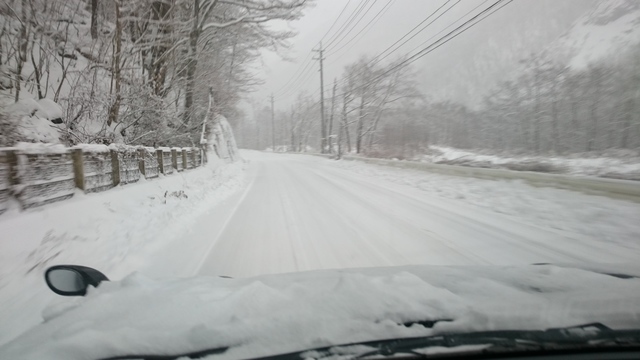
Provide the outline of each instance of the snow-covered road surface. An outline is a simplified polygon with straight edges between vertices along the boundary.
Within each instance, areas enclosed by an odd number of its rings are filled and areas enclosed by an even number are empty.
[[[612,263],[637,261],[640,257],[639,244],[628,244],[590,237],[578,232],[566,231],[500,213],[500,209],[485,209],[459,201],[445,199],[409,186],[362,174],[337,166],[330,160],[311,156],[244,152],[243,156],[250,161],[247,176],[249,183],[245,191],[229,199],[216,219],[200,219],[207,229],[199,232],[211,238],[211,250],[201,262],[199,274],[244,277],[262,274],[322,269],[385,266],[415,264],[450,265],[490,264],[501,265],[541,263]],[[546,191],[531,187],[531,191]],[[556,214],[564,218],[568,214]]]

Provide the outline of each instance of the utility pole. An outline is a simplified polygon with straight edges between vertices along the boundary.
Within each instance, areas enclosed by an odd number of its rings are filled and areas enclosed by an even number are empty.
[[[323,61],[324,59],[323,54],[324,50],[322,48],[322,44],[320,41],[319,45],[319,49],[317,50],[314,49],[313,51],[318,53],[318,57],[313,60],[319,60],[320,70],[320,101],[321,123],[321,153],[325,153],[327,146],[327,139],[325,118],[324,109],[324,101],[323,66]]]
[[[276,152],[275,130],[274,111],[274,96],[272,92],[271,97],[271,116],[272,136],[272,151],[275,152]]]

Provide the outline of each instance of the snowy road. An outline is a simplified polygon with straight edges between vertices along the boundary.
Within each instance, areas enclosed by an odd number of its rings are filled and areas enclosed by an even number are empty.
[[[230,164],[213,160],[205,167],[76,198],[29,211],[5,213],[0,221],[0,346],[41,321],[42,317],[68,300],[59,297],[46,288],[42,275],[47,266],[67,263],[87,265],[99,269],[116,281],[135,271],[158,280],[197,275],[227,275],[235,277],[308,270],[415,264],[453,265],[477,264],[520,265],[540,262],[571,263],[586,267],[594,263],[640,263],[640,204],[559,189],[534,187],[518,181],[498,181],[449,176],[348,161],[338,162],[314,156],[242,152],[247,161]],[[188,197],[166,196],[176,192],[184,192]]]
[[[420,264],[447,265],[485,264],[510,265],[543,262],[568,263],[637,261],[640,257],[638,250],[586,237],[579,234],[541,226],[457,201],[440,198],[415,188],[364,175],[334,166],[330,160],[309,156],[246,152],[243,156],[249,160],[248,173],[249,184],[245,191],[230,199],[209,218],[200,220],[209,223],[212,248],[201,264],[199,274],[241,277],[263,274],[321,269]]]

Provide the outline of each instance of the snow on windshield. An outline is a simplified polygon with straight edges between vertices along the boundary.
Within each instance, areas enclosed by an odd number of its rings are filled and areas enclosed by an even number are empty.
[[[116,282],[107,282],[90,291],[86,298],[72,303],[64,302],[45,310],[45,324],[26,333],[19,339],[0,348],[1,358],[81,359],[153,353],[177,354],[221,347],[231,347],[223,354],[211,357],[217,359],[238,359],[279,354],[333,345],[401,337],[425,336],[446,332],[466,332],[503,329],[541,329],[599,322],[615,328],[634,328],[640,313],[640,278],[625,279],[593,271],[547,265],[488,267],[475,266],[459,267],[417,266],[412,267],[320,271],[239,279],[207,277],[167,281],[155,281],[137,273]],[[640,268],[635,264],[608,268],[610,272],[640,276]],[[412,322],[443,319],[430,329]]]

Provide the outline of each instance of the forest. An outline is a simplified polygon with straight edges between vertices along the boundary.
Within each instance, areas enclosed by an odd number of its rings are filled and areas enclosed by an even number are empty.
[[[273,29],[268,22],[298,20],[308,2],[303,0],[110,0],[6,0],[0,6],[0,145],[8,146],[20,141],[34,142],[51,140],[40,133],[50,131],[50,122],[38,123],[35,118],[54,121],[59,142],[68,145],[84,143],[144,145],[149,146],[192,146],[201,140],[220,116],[233,121],[237,116],[239,99],[261,83],[252,73],[253,60],[259,57],[261,48],[279,52],[294,33]]]

